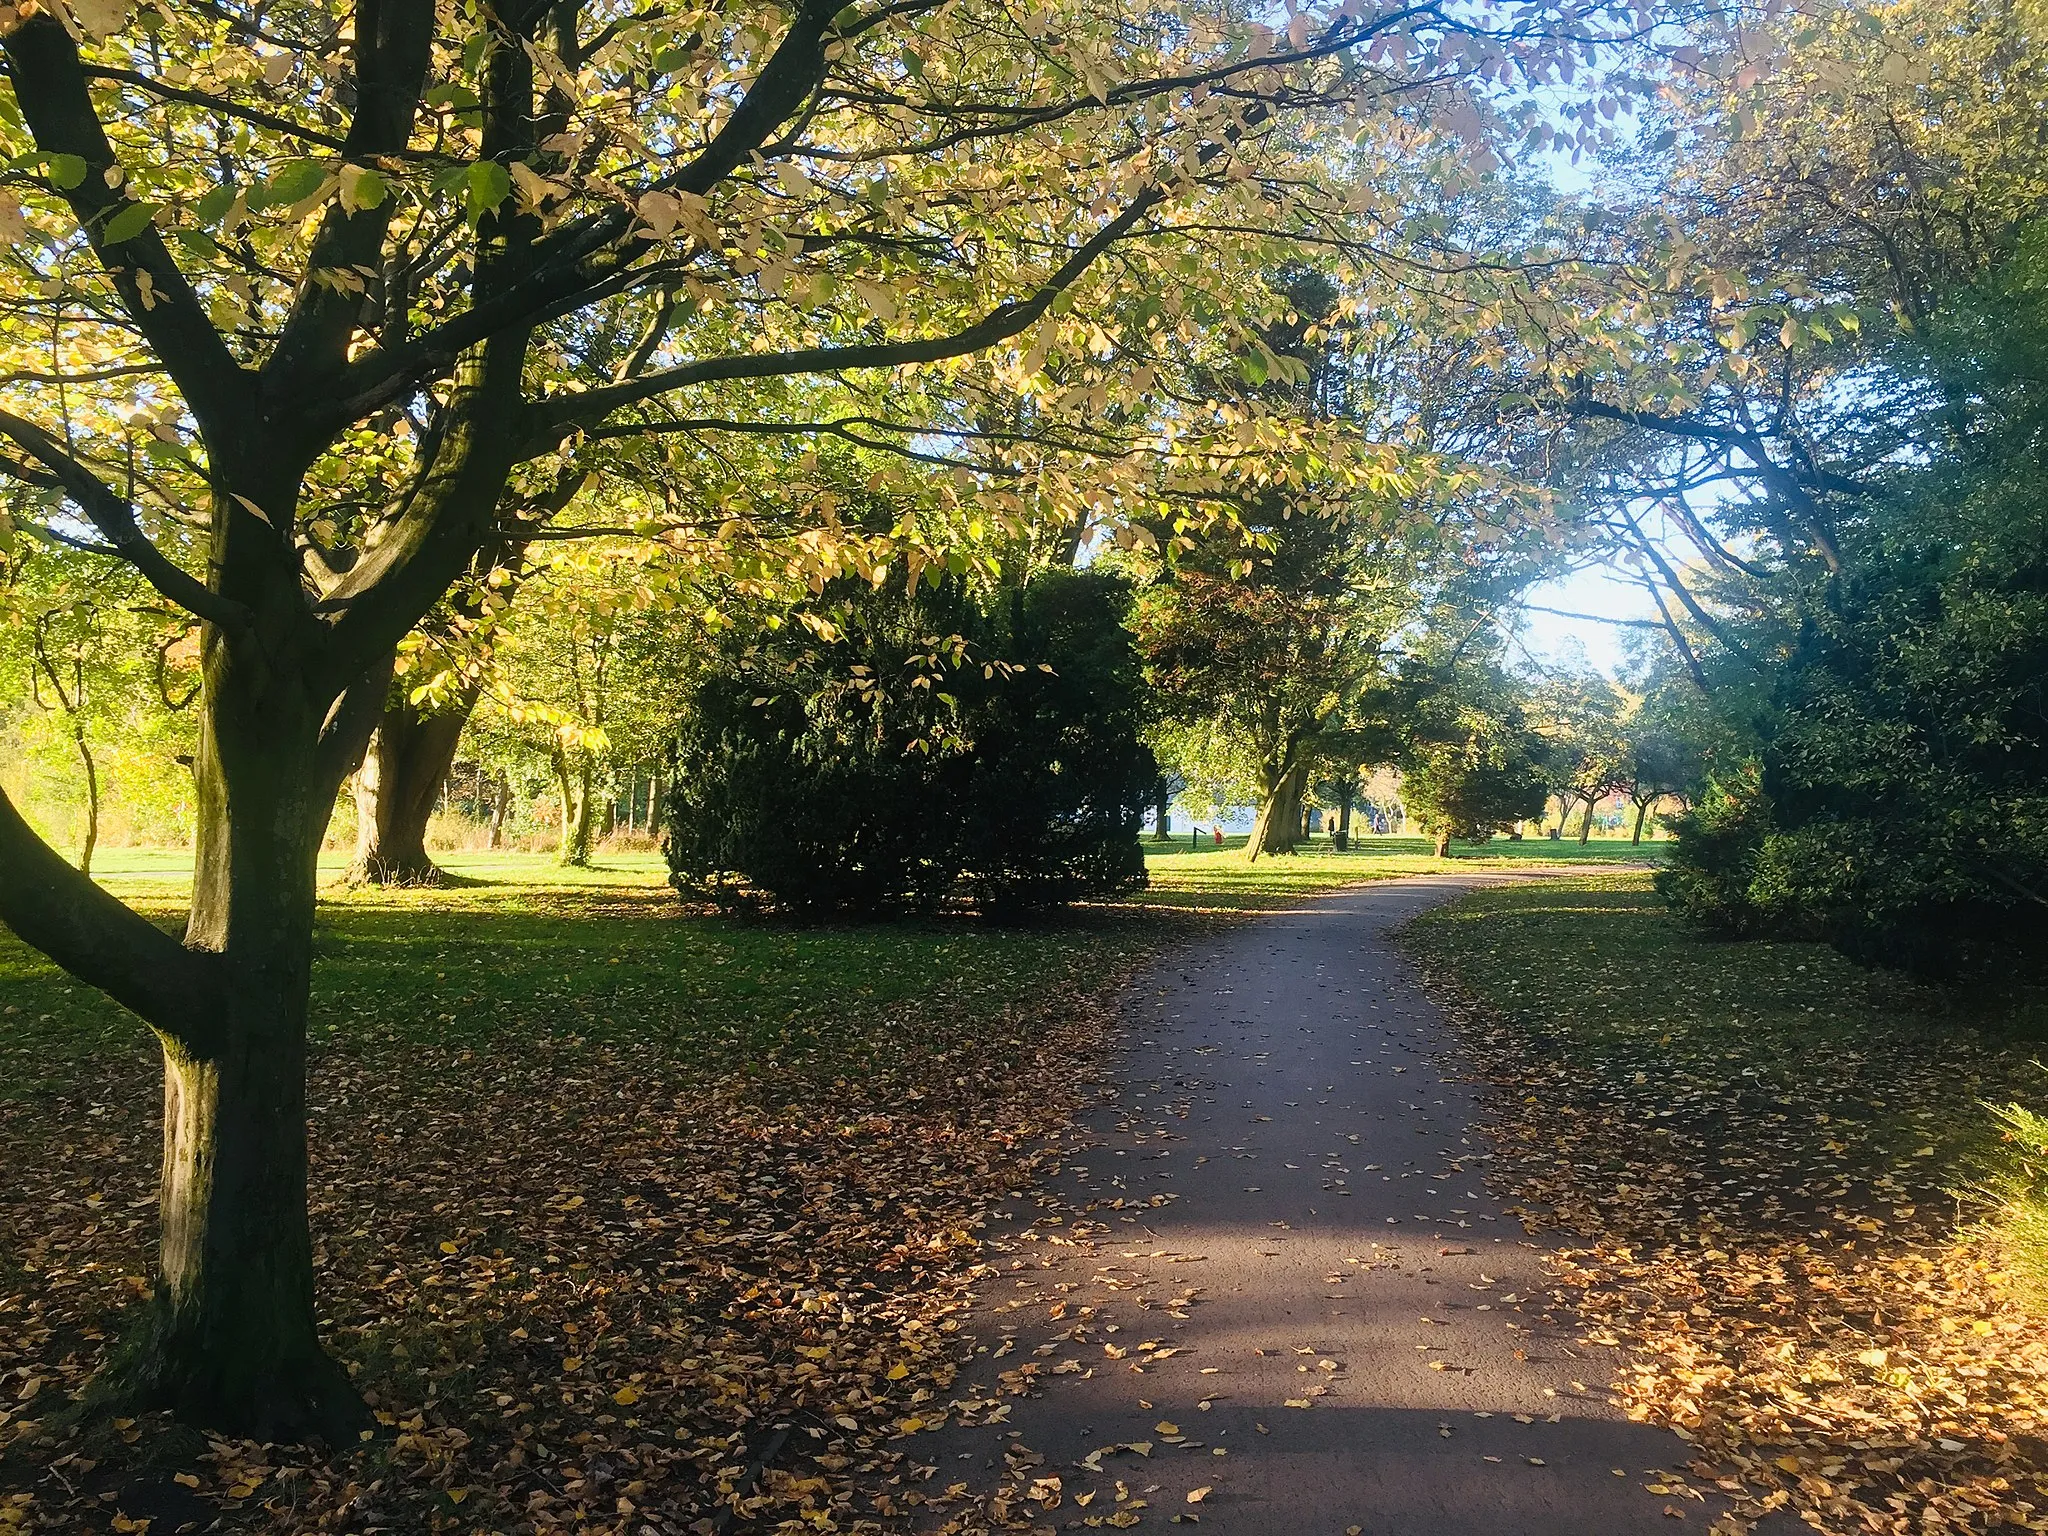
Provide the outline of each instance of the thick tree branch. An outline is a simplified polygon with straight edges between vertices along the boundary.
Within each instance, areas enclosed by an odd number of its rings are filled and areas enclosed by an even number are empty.
[[[388,655],[343,689],[330,707],[316,743],[314,768],[320,792],[330,799],[337,794],[343,781],[360,766],[368,741],[386,705],[395,661]]]
[[[388,195],[374,208],[347,209],[339,199],[328,207],[309,254],[306,275],[263,373],[263,388],[281,408],[279,415],[295,414],[300,401],[330,393],[347,361],[347,348],[363,306],[357,291],[322,280],[326,274],[377,267],[397,199]],[[361,164],[404,151],[408,142],[430,64],[435,8],[408,0],[363,0],[357,7],[354,59],[357,98],[354,117],[342,150],[346,161]]]
[[[526,326],[566,306],[579,308],[585,296],[612,279],[654,246],[651,237],[633,237],[634,213],[615,208],[570,225],[536,246],[529,275],[500,294],[482,299],[467,312],[398,348],[373,350],[349,368],[335,397],[340,420],[356,420],[447,368],[468,348],[501,330]],[[798,110],[825,74],[824,42],[835,9],[826,0],[808,0],[747,93],[704,150],[688,164],[653,183],[653,189],[704,195],[723,180]]]
[[[448,425],[400,513],[383,538],[346,573],[315,607],[333,623],[320,684],[338,691],[352,683],[376,658],[392,650],[492,534],[499,496],[518,451],[520,383],[526,337],[517,334],[497,336],[466,357],[447,411]]]
[[[1688,440],[1712,444],[1742,453],[1754,463],[1758,478],[1801,511],[1808,536],[1832,574],[1841,571],[1841,556],[1831,533],[1823,525],[1814,501],[1816,492],[1858,497],[1873,495],[1871,487],[1808,463],[1805,470],[1787,468],[1772,455],[1761,433],[1745,427],[1723,427],[1688,416],[1635,411],[1589,399],[1575,399],[1567,403],[1567,412],[1575,417],[1608,420]]]
[[[186,1048],[204,1052],[223,1011],[219,997],[222,975],[218,956],[189,949],[111,895],[57,854],[29,827],[5,793],[0,791],[0,920],[26,943],[83,982],[100,989]]]
[[[460,352],[499,329],[527,325],[580,306],[652,247],[651,238],[631,234],[636,219],[629,210],[614,209],[571,223],[536,246],[532,274],[509,292],[482,302],[403,347],[374,350],[350,367],[333,414],[346,421],[359,419],[450,367]],[[800,112],[824,82],[830,66],[824,50],[834,35],[831,0],[810,0],[800,10],[750,90],[709,143],[692,161],[651,183],[647,190],[708,194]],[[1364,21],[1340,20],[1303,50],[1238,61],[1208,71],[1123,83],[1110,91],[1113,103],[1124,106],[1186,88],[1186,84],[1272,70],[1345,52],[1418,17],[1437,14],[1434,4],[1411,7]],[[1055,115],[1108,107],[1094,98],[1080,98],[1057,107]],[[1262,102],[1245,115],[1246,129],[1271,114]],[[1025,123],[1012,119],[1000,132],[1017,133]],[[848,362],[851,367],[886,365]]]
[[[1619,514],[1629,531],[1638,550],[1655,569],[1665,585],[1697,622],[1733,653],[1753,667],[1757,665],[1755,659],[1736,637],[1698,601],[1632,516],[1624,510]],[[1655,597],[1657,591],[1655,583],[1645,581]],[[1660,612],[1664,607],[1659,597]]]
[[[1643,584],[1657,607],[1665,630],[1679,653],[1691,678],[1702,693],[1711,693],[1711,686],[1707,675],[1696,653],[1664,601],[1662,593],[1654,583],[1646,580]]]

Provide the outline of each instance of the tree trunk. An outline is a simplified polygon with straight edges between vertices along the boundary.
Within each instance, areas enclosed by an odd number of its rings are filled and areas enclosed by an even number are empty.
[[[467,703],[457,709],[426,716],[404,703],[387,709],[380,719],[355,776],[354,796],[358,814],[357,845],[349,879],[366,884],[426,886],[440,884],[443,875],[424,847],[427,826],[453,763],[471,709]]]
[[[1637,802],[1637,815],[1635,819],[1632,836],[1632,845],[1639,845],[1642,839],[1645,821],[1649,809],[1654,800],[1654,796],[1652,800],[1645,800]]]
[[[590,788],[591,770],[586,760],[571,764],[567,753],[557,749],[554,758],[557,781],[562,801],[561,835],[558,850],[558,864],[581,868],[589,863],[592,825]]]
[[[1331,838],[1333,847],[1338,851],[1348,851],[1355,787],[1352,780],[1339,781],[1337,817]]]
[[[83,765],[86,789],[86,826],[77,868],[84,874],[90,875],[98,836],[100,813],[100,792],[94,759],[82,725],[75,732],[76,746]]]
[[[1448,857],[1451,839],[1451,833],[1448,827],[1439,827],[1434,833],[1433,854],[1440,859]]]
[[[1154,842],[1165,842],[1170,840],[1170,805],[1172,796],[1166,779],[1162,776],[1155,789],[1155,819]]]
[[[307,1197],[305,1046],[318,857],[339,775],[323,772],[316,744],[326,711],[298,685],[272,676],[252,685],[239,678],[214,641],[195,774],[198,838],[185,948],[219,964],[203,1028],[159,1031],[164,1061],[161,1256],[149,1326],[94,1382],[90,1400],[128,1412],[169,1409],[181,1419],[245,1437],[277,1441],[315,1437],[346,1444],[367,1414],[345,1371],[323,1351],[317,1332]]]
[[[1588,844],[1593,820],[1599,797],[1587,797],[1585,803],[1580,835],[1578,841],[1582,847]]]
[[[647,827],[650,836],[658,836],[661,826],[662,804],[662,781],[660,768],[656,767],[650,771],[648,791],[648,808]]]
[[[493,852],[502,848],[504,828],[511,796],[509,779],[500,773],[494,792],[489,828],[488,846]]]
[[[1297,762],[1284,770],[1268,790],[1247,845],[1247,860],[1255,860],[1263,854],[1293,853],[1299,840],[1304,814],[1302,799],[1307,773],[1306,763]]]
[[[1560,838],[1568,832],[1571,815],[1578,802],[1578,796],[1569,794],[1559,796],[1559,821],[1558,834]]]

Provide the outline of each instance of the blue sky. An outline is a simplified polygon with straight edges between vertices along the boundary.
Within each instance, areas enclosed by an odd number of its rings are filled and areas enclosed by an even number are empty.
[[[1519,635],[1532,660],[1549,667],[1571,667],[1587,663],[1611,676],[1621,670],[1626,660],[1626,641],[1641,632],[1629,627],[1530,611],[1521,624]],[[1523,596],[1527,603],[1607,618],[1654,621],[1658,616],[1648,595],[1635,582],[1618,580],[1603,569],[1591,569],[1532,587]]]

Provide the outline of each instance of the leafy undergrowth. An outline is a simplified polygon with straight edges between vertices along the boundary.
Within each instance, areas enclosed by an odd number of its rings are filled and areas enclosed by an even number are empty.
[[[1413,923],[1408,940],[1452,1001],[1471,1060],[1487,1080],[1498,1176],[1525,1200],[1530,1218],[1585,1240],[1560,1256],[1560,1294],[1596,1340],[1622,1346],[1629,1363],[1615,1391],[1634,1416],[1675,1427],[1700,1445],[1705,1468],[1747,1492],[1733,1526],[1785,1505],[1826,1532],[2048,1530],[2048,1331],[2024,1306],[2012,1273],[1952,1191],[1975,1185],[1999,1132],[1986,1101],[2042,1101],[2037,1038],[1982,1028],[1989,1011],[1849,964],[1817,945],[1705,941],[1666,914],[1644,876],[1611,875],[1483,892]],[[2006,1026],[2020,1015],[2008,998],[1998,1008]]]
[[[156,1065],[134,1024],[11,945],[0,949],[2,1066],[14,1077],[0,1112],[0,1531],[652,1531],[853,1530],[924,1497],[908,1421],[943,1414],[961,1344],[955,1330],[982,1267],[975,1233],[1059,1136],[1098,1050],[1121,969],[1146,947],[1118,920],[1015,933],[961,923],[864,930],[793,930],[684,917],[649,880],[605,886],[483,887],[341,898],[324,909],[311,1075],[314,1225],[327,1335],[375,1406],[386,1432],[348,1456],[205,1439],[152,1419],[63,1430],[61,1409],[94,1368],[144,1287],[154,1231]]]

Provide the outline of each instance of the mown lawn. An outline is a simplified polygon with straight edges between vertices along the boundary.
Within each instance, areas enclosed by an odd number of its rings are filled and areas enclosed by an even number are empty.
[[[1569,868],[1651,864],[1660,860],[1662,844],[1652,841],[1638,846],[1618,839],[1595,839],[1583,847],[1574,841],[1494,839],[1482,844],[1453,843],[1449,858],[1437,859],[1427,838],[1365,836],[1340,854],[1321,836],[1296,853],[1246,862],[1243,852],[1245,836],[1228,836],[1220,849],[1205,837],[1195,849],[1185,834],[1165,844],[1148,837],[1145,843],[1150,883],[1131,903],[1157,909],[1197,912],[1255,911],[1280,907],[1297,898],[1353,884],[1417,874],[1560,866]]]
[[[2027,1258],[2002,1241],[1981,1184],[2005,1154],[1992,1105],[2015,1100],[2048,1109],[2038,997],[1945,991],[1853,965],[1819,944],[1716,941],[1672,917],[1642,874],[1629,871],[1488,889],[1414,921],[1405,937],[1458,1015],[1470,1072],[1492,1084],[1487,1099],[1498,1176],[1525,1199],[1531,1218],[1580,1240],[1560,1265],[1563,1295],[1596,1339],[1628,1351],[1619,1393],[1638,1415],[1680,1427],[1763,1508],[1788,1501],[1823,1530],[1982,1529],[2003,1519],[2028,1526],[2048,1503],[2048,1335],[2021,1282]]]

